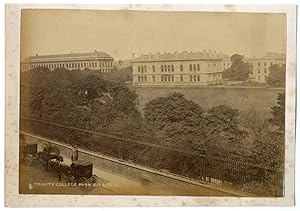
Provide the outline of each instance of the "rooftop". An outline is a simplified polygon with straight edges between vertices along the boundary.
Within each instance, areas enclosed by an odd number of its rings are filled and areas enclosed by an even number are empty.
[[[82,53],[76,53],[62,54],[44,55],[39,55],[26,57],[23,61],[24,62],[38,62],[46,60],[47,61],[51,61],[70,60],[87,59],[91,59],[106,58],[113,59],[113,57],[108,54],[104,52],[99,52],[95,50],[94,52]]]
[[[286,54],[280,53],[267,52],[265,56],[261,57],[248,58],[248,60],[271,60],[275,59],[284,60],[286,59]]]
[[[208,51],[204,50],[203,52],[189,52],[185,51],[181,53],[173,52],[175,53],[162,53],[164,54],[158,53],[154,54],[150,53],[145,55],[143,54],[137,58],[133,60],[133,62],[137,62],[156,61],[167,61],[186,60],[193,60],[210,59],[214,59],[216,60],[226,58],[229,56],[227,55],[226,55],[221,52],[212,51]]]

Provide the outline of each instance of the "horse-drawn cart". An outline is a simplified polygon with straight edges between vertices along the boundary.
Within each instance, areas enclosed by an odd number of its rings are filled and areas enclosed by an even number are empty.
[[[74,161],[70,166],[69,171],[64,173],[66,178],[66,182],[77,183],[78,186],[84,191],[89,191],[91,190],[95,187],[98,180],[98,178],[97,176],[93,174],[93,163],[87,161],[81,160],[77,160],[79,161]]]
[[[37,152],[37,144],[32,144],[22,143],[20,152],[21,150],[20,156],[21,160],[24,160],[27,165],[32,165],[33,160],[35,160],[39,159],[39,154]]]

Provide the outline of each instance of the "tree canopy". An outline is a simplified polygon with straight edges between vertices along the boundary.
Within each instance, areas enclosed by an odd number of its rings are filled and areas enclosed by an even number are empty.
[[[279,131],[282,132],[284,131],[285,127],[285,93],[279,93],[277,99],[277,105],[271,107],[271,111],[272,117],[271,116],[270,121],[273,125],[277,126]]]
[[[231,67],[227,69],[223,72],[223,78],[235,81],[246,81],[248,78],[249,80],[249,75],[251,72],[250,67],[251,67],[249,63],[244,61],[244,56],[237,54],[233,54],[230,59],[232,64],[231,63]]]
[[[281,66],[278,64],[274,64],[269,67],[269,74],[266,79],[267,84],[271,86],[278,87],[283,87],[285,86],[286,76],[286,66],[285,64]]]

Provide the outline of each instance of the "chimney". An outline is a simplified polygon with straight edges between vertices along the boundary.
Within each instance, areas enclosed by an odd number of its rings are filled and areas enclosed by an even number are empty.
[[[183,51],[183,58],[186,59],[187,55],[187,51]]]
[[[178,55],[177,51],[174,52],[175,57],[176,61],[178,59]]]

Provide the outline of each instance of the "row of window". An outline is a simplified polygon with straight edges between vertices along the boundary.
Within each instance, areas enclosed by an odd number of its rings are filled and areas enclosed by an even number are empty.
[[[50,69],[62,68],[66,67],[67,68],[86,68],[91,67],[89,68],[98,67],[98,63],[96,62],[78,62],[74,63],[76,62],[72,63],[68,63],[66,64],[62,63],[56,64],[58,63],[48,64],[36,64],[32,65],[33,68],[42,67],[46,67]],[[100,62],[99,65],[99,67],[111,67],[113,66],[112,62]]]
[[[264,67],[265,66],[268,66],[268,63],[267,62],[263,62]],[[257,66],[261,66],[261,62],[257,62]],[[273,62],[271,62],[270,61],[269,66],[273,65]],[[253,65],[253,62],[250,62],[251,65]]]
[[[174,82],[175,78],[174,75],[168,74],[164,74],[160,76],[160,81],[163,82]],[[138,78],[138,82],[147,82],[148,78],[149,79],[151,80],[151,76],[143,75],[138,75],[137,80]],[[200,75],[190,75],[190,81],[200,81]],[[209,79],[212,79],[221,78],[221,74],[215,75],[217,74],[210,74],[209,77]],[[155,82],[156,80],[156,76],[154,75],[152,75],[152,82]],[[182,75],[180,75],[180,81],[183,82],[184,80],[184,76]]]
[[[266,75],[267,71],[267,68],[264,68],[264,72]],[[259,67],[258,70],[258,74],[262,73],[261,72]]]
[[[174,72],[174,65],[162,65],[160,66],[161,68],[161,72]],[[200,64],[190,64],[189,67],[190,71],[200,71]],[[139,73],[146,73],[147,71],[147,66],[138,66],[137,69]],[[180,65],[179,67],[180,71],[183,71],[183,65]],[[155,72],[155,65],[153,65],[152,68],[152,72]],[[214,65],[213,63],[212,66]]]
[[[223,66],[230,66],[232,64],[230,63],[223,63]]]

